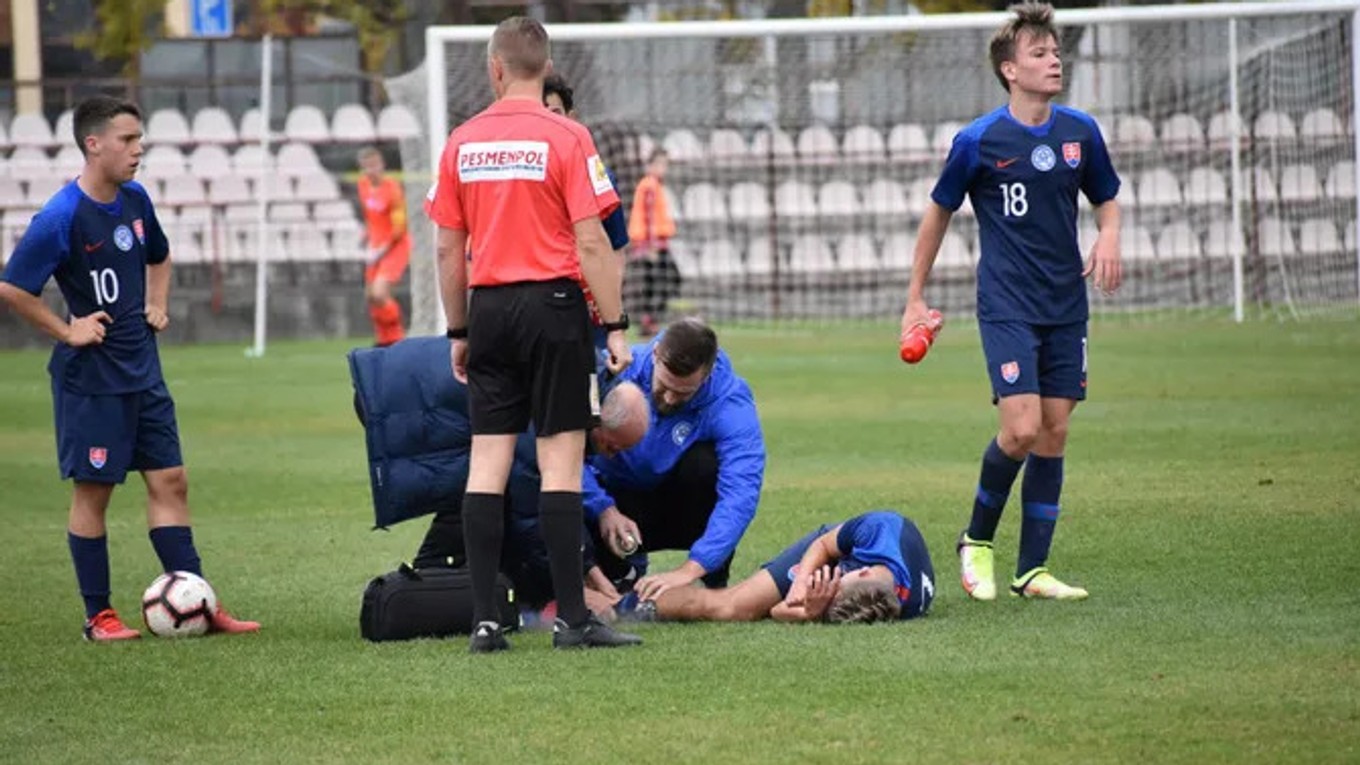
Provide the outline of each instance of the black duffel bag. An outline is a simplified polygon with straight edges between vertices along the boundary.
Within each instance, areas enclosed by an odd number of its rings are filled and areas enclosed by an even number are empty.
[[[398,569],[375,578],[369,582],[363,594],[360,618],[361,634],[365,639],[376,642],[470,634],[473,627],[473,598],[470,572],[465,568],[437,567],[414,569],[404,563]],[[501,627],[512,630],[518,625],[519,619],[511,582],[504,574],[498,574],[497,593]]]

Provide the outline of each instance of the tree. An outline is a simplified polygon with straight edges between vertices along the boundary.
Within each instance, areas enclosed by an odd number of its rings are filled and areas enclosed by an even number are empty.
[[[122,73],[131,79],[137,79],[140,73],[140,55],[163,35],[165,0],[94,0],[95,29],[77,34],[74,39],[77,46],[89,50],[100,60],[122,61]]]
[[[259,9],[268,18],[285,19],[294,34],[306,33],[313,26],[316,15],[324,15],[350,22],[356,29],[361,52],[363,69],[371,75],[380,76],[387,56],[399,33],[407,14],[404,0],[260,0]]]

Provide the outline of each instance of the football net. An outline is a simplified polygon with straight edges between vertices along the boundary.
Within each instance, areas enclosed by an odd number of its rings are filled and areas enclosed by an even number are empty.
[[[672,161],[665,183],[679,232],[670,249],[675,269],[649,269],[631,260],[624,293],[633,315],[650,300],[665,299],[670,313],[695,312],[717,320],[821,320],[895,317],[903,305],[917,228],[951,141],[960,126],[1005,101],[985,56],[990,35],[1006,18],[1002,13],[845,19],[552,26],[554,65],[574,87],[578,114],[591,128],[627,207],[651,151],[664,147]],[[1356,2],[1324,1],[1282,6],[1251,4],[1059,12],[1067,87],[1060,101],[1092,113],[1100,123],[1122,182],[1124,288],[1113,298],[1092,293],[1093,312],[1152,316],[1199,314],[1282,316],[1355,313],[1357,301],[1353,24]],[[429,29],[426,68],[389,82],[389,95],[420,114],[437,139],[408,141],[401,150],[407,171],[429,170],[450,129],[487,106],[491,97],[484,70],[489,27]],[[976,221],[967,203],[952,221],[928,288],[928,299],[951,315],[966,315],[975,307]],[[412,262],[413,323],[418,332],[441,328],[429,226],[414,226],[419,254]],[[1085,253],[1094,241],[1095,222],[1083,199],[1077,235]],[[423,200],[430,176],[421,174],[408,191],[413,204]],[[643,273],[672,274],[669,284],[646,284]]]

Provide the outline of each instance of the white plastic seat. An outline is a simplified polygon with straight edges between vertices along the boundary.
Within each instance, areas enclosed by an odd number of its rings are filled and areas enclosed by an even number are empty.
[[[13,152],[7,161],[8,175],[12,178],[23,180],[48,177],[52,175],[52,168],[51,163],[46,153],[43,149],[33,146],[19,146]]]
[[[1293,164],[1282,168],[1280,175],[1280,198],[1282,202],[1313,202],[1323,198],[1323,191],[1314,166],[1310,164]]]
[[[1223,111],[1213,115],[1210,119],[1206,130],[1209,143],[1214,148],[1224,149],[1231,146],[1233,130],[1236,124],[1239,135],[1243,137],[1249,136],[1245,125],[1238,115],[1230,111]]]
[[[941,158],[946,157],[952,145],[954,138],[964,127],[963,123],[952,121],[947,121],[938,124],[935,129],[931,146],[935,156]]]
[[[746,160],[749,156],[747,144],[743,136],[736,130],[720,128],[714,130],[710,133],[707,152],[710,159],[715,162],[738,162]]]
[[[732,218],[743,221],[752,221],[768,219],[770,212],[769,202],[766,189],[763,185],[751,182],[743,182],[732,185],[729,195],[729,206]]]
[[[193,143],[188,121],[178,109],[159,109],[151,113],[147,119],[145,127],[145,141],[148,145],[177,146]]]
[[[1333,165],[1328,172],[1325,184],[1325,193],[1328,198],[1340,200],[1352,200],[1356,197],[1355,174],[1355,163],[1350,161],[1342,161]]]
[[[1150,119],[1140,115],[1122,114],[1115,117],[1114,136],[1114,145],[1125,150],[1140,150],[1149,149],[1157,145],[1157,138],[1155,128]]]
[[[839,271],[846,272],[864,271],[875,272],[879,271],[882,267],[878,257],[878,251],[872,238],[865,234],[852,234],[841,240],[836,246]]]
[[[274,161],[275,167],[279,174],[292,177],[312,173],[323,172],[323,168],[315,150],[310,144],[296,142],[289,142],[280,147]]]
[[[924,128],[917,124],[906,123],[894,125],[887,136],[887,148],[892,158],[899,161],[923,161],[933,157],[930,141]]]
[[[769,129],[761,129],[754,134],[750,147],[750,155],[754,161],[766,161],[772,154],[776,161],[785,161],[792,160],[796,154],[794,142],[785,131],[776,128],[772,134]]]
[[[318,170],[297,176],[295,183],[296,199],[301,202],[322,202],[340,199],[341,193],[338,185],[333,177],[323,171]]]
[[[901,184],[895,180],[887,179],[878,179],[873,181],[865,188],[863,199],[866,211],[876,216],[887,218],[907,215],[909,210],[906,194]]]
[[[315,204],[313,208],[313,218],[318,221],[336,221],[355,220],[356,216],[353,205],[347,201],[338,199]]]
[[[195,176],[183,174],[165,178],[160,201],[166,205],[180,206],[185,205],[201,205],[209,203],[205,192],[203,182]]]
[[[1196,259],[1202,256],[1202,245],[1196,232],[1185,221],[1176,221],[1163,228],[1157,240],[1157,251],[1160,257],[1167,259]]]
[[[330,133],[335,141],[349,143],[371,143],[377,139],[377,132],[373,117],[368,108],[355,102],[339,105],[331,119]]]
[[[1234,227],[1231,220],[1223,219],[1211,222],[1206,233],[1204,244],[1204,251],[1207,257],[1217,259],[1231,259],[1235,253],[1246,253],[1245,240],[1240,229]]]
[[[400,104],[390,104],[380,110],[376,124],[376,134],[379,139],[391,141],[420,138],[423,134],[423,130],[416,116],[406,107]]]
[[[806,217],[815,216],[817,212],[817,206],[814,193],[810,185],[801,181],[783,181],[776,187],[775,200],[775,209],[780,217]]]
[[[1136,192],[1137,205],[1141,207],[1156,207],[1179,206],[1184,203],[1178,179],[1168,168],[1158,167],[1146,171],[1139,177]]]
[[[1177,152],[1191,152],[1204,150],[1205,144],[1205,132],[1199,121],[1192,115],[1184,113],[1178,113],[1172,115],[1162,122],[1160,134],[1162,147]]]
[[[707,277],[727,278],[740,274],[743,270],[743,264],[739,254],[733,242],[727,239],[716,239],[708,241],[704,244],[699,254],[697,266],[701,274]]]
[[[1301,138],[1305,140],[1336,140],[1345,136],[1345,127],[1339,116],[1329,108],[1317,108],[1305,114],[1299,125],[1299,133]]]
[[[216,145],[203,145],[197,147],[189,154],[187,159],[189,172],[203,179],[208,180],[219,178],[234,172],[231,158],[224,147]]]
[[[1157,256],[1157,251],[1149,231],[1143,226],[1135,224],[1123,227],[1121,234],[1121,241],[1122,257],[1131,261],[1148,260],[1154,260]]]
[[[819,235],[805,235],[795,238],[790,251],[790,269],[795,272],[830,272],[836,270],[836,263],[830,245]]]
[[[1192,205],[1222,205],[1227,203],[1229,198],[1226,180],[1222,173],[1210,166],[1192,168],[1187,177],[1184,193],[1185,201]]]
[[[255,142],[259,140],[263,125],[262,126],[263,117],[258,107],[250,107],[242,115],[239,127],[239,137],[242,142]],[[271,140],[276,134],[270,129]]]
[[[0,209],[19,208],[27,206],[28,201],[20,180],[7,177],[0,177]]]
[[[79,148],[73,144],[62,147],[51,161],[52,171],[63,178],[73,178],[80,174],[84,168],[85,159]]]
[[[830,129],[822,125],[812,125],[799,132],[796,144],[797,154],[803,162],[816,164],[831,164],[839,161],[839,143]]]
[[[924,214],[932,200],[931,195],[937,180],[930,177],[922,177],[912,181],[907,190],[907,202],[909,213],[918,216]]]
[[[199,109],[194,115],[191,126],[191,132],[194,142],[198,144],[233,144],[239,142],[239,136],[228,112],[220,107],[210,106]]]
[[[817,206],[818,214],[826,218],[846,219],[861,213],[861,205],[856,188],[850,183],[843,181],[830,181],[819,187],[817,195]]]
[[[53,142],[65,148],[74,148],[74,114],[73,109],[67,109],[60,113],[53,125]]]
[[[247,144],[240,147],[232,156],[232,165],[235,173],[252,177],[258,177],[267,172],[272,172],[274,168],[273,158],[258,145]]]
[[[916,240],[914,234],[904,233],[897,233],[888,237],[883,246],[881,258],[884,267],[896,270],[909,269],[913,266],[914,252]]]
[[[10,143],[16,147],[30,147],[44,149],[57,145],[52,130],[46,119],[40,114],[26,113],[16,115],[11,122],[9,132]]]
[[[54,195],[71,180],[50,175],[28,179],[27,196],[30,206],[41,208]]]
[[[8,148],[12,146],[7,127],[0,121],[0,149]],[[1,166],[4,163],[0,163]]]
[[[1293,121],[1285,112],[1267,111],[1260,114],[1255,121],[1253,131],[1254,136],[1258,140],[1293,141],[1297,138],[1297,131]]]
[[[1263,167],[1257,167],[1252,174],[1255,180],[1255,195],[1258,202],[1265,204],[1276,204],[1279,200],[1279,193],[1274,177],[1268,169]],[[1245,194],[1251,194],[1251,189],[1247,188],[1247,181],[1244,177],[1242,185]],[[1244,174],[1249,171],[1243,170]]]
[[[841,153],[847,160],[859,162],[876,162],[884,160],[887,150],[883,135],[876,128],[866,125],[857,125],[849,128],[842,139]]]
[[[936,267],[971,268],[973,264],[972,256],[967,240],[962,234],[952,231],[946,231],[941,243],[940,249],[936,259]]]
[[[1300,253],[1306,255],[1323,255],[1336,253],[1342,251],[1342,244],[1335,222],[1330,219],[1319,219],[1308,219],[1301,223],[1298,243]]]
[[[208,179],[208,187],[207,198],[213,205],[240,205],[250,203],[254,198],[248,177],[239,175],[229,174]]]
[[[317,106],[302,104],[294,107],[287,115],[284,126],[284,136],[290,141],[321,143],[331,141],[332,133],[324,114]]]
[[[662,146],[672,161],[685,162],[702,160],[706,155],[702,144],[692,131],[685,129],[676,129],[668,132],[662,142]]]
[[[184,155],[176,145],[152,145],[143,155],[140,164],[139,175],[147,180],[162,179],[184,175],[189,172]]]
[[[696,183],[687,186],[683,194],[683,201],[681,207],[685,219],[690,221],[703,222],[727,220],[727,209],[721,189],[711,184],[705,183]]]
[[[745,262],[746,272],[755,275],[764,275],[772,273],[774,269],[774,260],[776,256],[771,247],[769,239],[764,234],[753,238],[747,243]]]
[[[1293,257],[1297,251],[1292,231],[1286,223],[1277,217],[1272,216],[1261,219],[1258,231],[1260,252],[1263,256],[1272,257]]]
[[[296,202],[283,202],[281,203],[272,203],[269,208],[269,219],[278,223],[309,223],[312,219],[308,204]]]

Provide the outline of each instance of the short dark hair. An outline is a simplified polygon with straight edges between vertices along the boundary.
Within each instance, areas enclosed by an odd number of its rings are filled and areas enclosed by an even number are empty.
[[[128,114],[141,120],[141,113],[136,104],[130,101],[103,95],[99,95],[87,99],[78,104],[73,113],[73,137],[83,155],[86,151],[84,140],[87,136],[101,132],[113,118],[121,114]]]
[[[1021,33],[1028,33],[1034,37],[1052,37],[1055,41],[1059,38],[1053,22],[1053,7],[1046,3],[1026,1],[1012,6],[1007,10],[1015,16],[996,32],[990,41],[989,54],[994,73],[1005,90],[1010,92],[1010,85],[1001,71],[1001,63],[1014,60],[1016,47]]]
[[[565,111],[569,113],[574,110],[574,92],[563,76],[554,72],[544,79],[543,98],[545,103],[549,95],[556,94],[561,100]]]
[[[646,162],[650,164],[662,158],[668,158],[669,156],[668,152],[662,147],[655,147],[650,153]]]
[[[666,329],[657,344],[659,359],[671,373],[679,377],[687,377],[698,371],[711,368],[717,358],[718,344],[716,333],[699,318],[688,317],[674,321]]]

